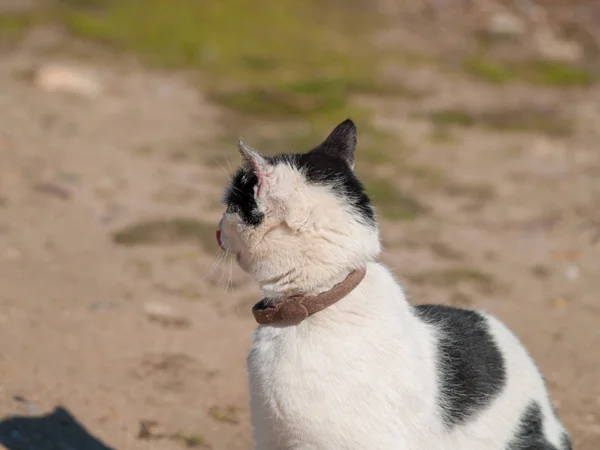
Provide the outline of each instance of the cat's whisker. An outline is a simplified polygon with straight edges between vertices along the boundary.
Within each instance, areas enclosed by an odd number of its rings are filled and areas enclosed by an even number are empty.
[[[227,257],[230,255],[227,253],[226,252],[225,256],[222,261],[221,274],[217,283],[217,285],[221,285],[223,282],[226,272],[225,266],[227,259]]]
[[[233,258],[230,258],[230,263],[229,278],[227,283],[225,292],[228,292],[229,288],[233,288],[232,280],[233,278]]]
[[[226,163],[230,170],[230,173],[234,171],[233,170],[232,167],[227,158],[223,153],[222,155]]]
[[[230,171],[229,173],[226,169],[220,162],[217,158],[218,157],[214,157],[213,159],[226,176],[228,179],[230,176]]]
[[[209,271],[206,275],[200,278],[200,282],[205,280],[209,277],[211,276],[218,266],[219,262],[224,258],[226,254],[222,250],[218,250],[213,260],[213,262]]]

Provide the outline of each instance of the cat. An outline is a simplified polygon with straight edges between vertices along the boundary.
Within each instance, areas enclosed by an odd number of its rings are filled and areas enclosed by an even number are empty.
[[[226,208],[218,227],[217,241],[259,284],[264,298],[252,309],[259,323],[247,361],[252,422],[255,450],[571,450],[571,439],[555,413],[542,377],[530,356],[511,331],[496,318],[481,312],[438,305],[410,305],[390,270],[376,260],[381,250],[378,223],[370,200],[354,171],[357,128],[349,118],[337,126],[321,144],[306,153],[263,156],[239,140],[238,146],[244,161],[223,195]]]

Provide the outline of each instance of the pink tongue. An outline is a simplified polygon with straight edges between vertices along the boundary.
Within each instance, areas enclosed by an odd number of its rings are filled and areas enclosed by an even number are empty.
[[[216,232],[216,239],[218,244],[220,248],[222,248],[221,235],[221,231],[219,227]]]

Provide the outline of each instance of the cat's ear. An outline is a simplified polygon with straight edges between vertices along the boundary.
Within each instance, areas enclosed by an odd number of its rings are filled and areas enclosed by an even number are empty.
[[[266,192],[267,183],[266,182],[269,175],[269,166],[265,158],[256,151],[245,144],[240,137],[237,144],[238,149],[246,164],[251,166],[258,178],[258,182],[255,194],[257,198],[263,196]]]
[[[318,150],[327,154],[341,158],[353,169],[355,160],[354,155],[357,143],[357,127],[351,119],[346,119],[345,121],[339,124],[317,148]]]

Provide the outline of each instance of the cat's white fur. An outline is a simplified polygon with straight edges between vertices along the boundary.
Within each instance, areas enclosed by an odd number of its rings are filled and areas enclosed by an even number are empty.
[[[262,224],[250,228],[235,214],[225,214],[221,223],[223,247],[237,255],[241,266],[250,272],[259,283],[266,298],[279,298],[298,293],[313,295],[327,290],[357,268],[367,266],[366,277],[355,290],[336,304],[296,324],[258,325],[248,360],[252,423],[256,450],[500,450],[505,448],[516,432],[521,414],[529,401],[536,400],[542,407],[544,435],[558,449],[564,429],[553,413],[543,380],[530,357],[512,333],[496,319],[486,316],[492,335],[505,360],[506,386],[490,405],[471,419],[448,430],[440,415],[436,377],[436,329],[415,317],[401,287],[386,267],[374,261],[381,251],[377,227],[369,226],[329,187],[309,184],[302,173],[290,165],[261,166],[257,169],[263,171],[260,192],[256,192],[258,206],[266,215]]]

